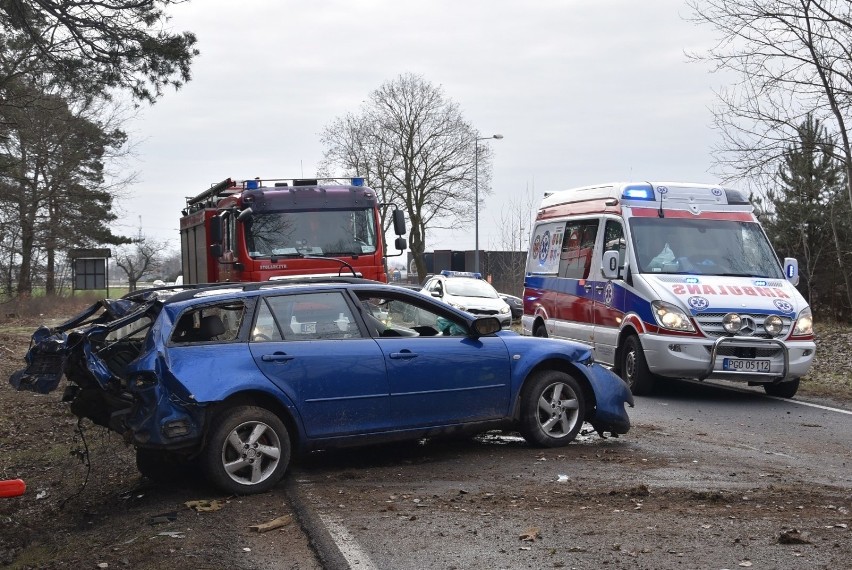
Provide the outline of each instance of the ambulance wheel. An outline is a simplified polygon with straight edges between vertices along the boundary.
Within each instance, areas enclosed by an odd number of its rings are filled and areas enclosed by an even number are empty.
[[[796,378],[795,380],[773,384],[764,384],[763,386],[767,395],[785,398],[792,398],[796,393],[799,387],[800,379]]]
[[[629,335],[626,340],[622,352],[622,358],[620,368],[620,374],[634,395],[646,395],[653,391],[655,378],[648,368],[641,343],[637,335]]]

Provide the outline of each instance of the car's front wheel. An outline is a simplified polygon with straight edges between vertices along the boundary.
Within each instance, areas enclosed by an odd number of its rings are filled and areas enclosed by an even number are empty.
[[[291,446],[288,431],[279,417],[267,409],[254,406],[238,406],[225,411],[216,418],[216,425],[211,431],[203,457],[205,472],[212,483],[229,493],[240,494],[251,494],[264,492],[270,489],[280,481],[286,472],[290,460]]]
[[[649,369],[639,337],[635,335],[630,335],[626,340],[623,350],[621,364],[619,368],[620,374],[634,395],[644,395],[649,394],[654,390],[655,378]]]
[[[525,439],[531,444],[543,447],[554,447],[563,446],[573,441],[581,428],[585,418],[585,403],[582,389],[574,378],[563,372],[550,370],[539,372],[530,378],[522,394],[521,401],[520,430]]]
[[[783,382],[776,384],[764,384],[763,387],[767,395],[785,398],[792,398],[796,394],[800,384],[800,379],[796,379],[791,381]]]

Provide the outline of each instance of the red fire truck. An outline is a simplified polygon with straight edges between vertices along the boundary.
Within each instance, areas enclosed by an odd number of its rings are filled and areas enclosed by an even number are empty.
[[[398,256],[406,249],[404,213],[394,205],[378,203],[376,193],[364,185],[363,178],[341,179],[256,179],[236,181],[229,178],[188,199],[180,223],[183,276],[184,283],[262,281],[296,275],[352,275],[385,282],[384,239],[378,208],[387,206],[391,208]]]

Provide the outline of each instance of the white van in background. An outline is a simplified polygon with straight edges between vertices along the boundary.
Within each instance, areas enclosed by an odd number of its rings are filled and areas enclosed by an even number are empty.
[[[660,378],[719,378],[761,385],[768,394],[792,398],[799,386],[799,378],[808,372],[815,350],[810,307],[794,286],[799,281],[796,259],[785,259],[783,268],[753,212],[753,207],[741,191],[705,184],[629,182],[584,187],[552,193],[542,201],[531,238],[525,278],[523,333],[576,340],[592,345],[596,361],[613,366],[636,394],[649,393]]]

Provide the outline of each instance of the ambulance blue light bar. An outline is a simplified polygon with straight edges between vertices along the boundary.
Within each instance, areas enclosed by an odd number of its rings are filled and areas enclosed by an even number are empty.
[[[655,201],[656,199],[653,187],[649,184],[642,184],[640,185],[629,185],[624,188],[622,192],[622,199],[629,200],[634,200]]]
[[[454,271],[446,270],[442,270],[441,275],[448,277],[465,277],[477,279],[482,279],[481,273],[475,272]]]

